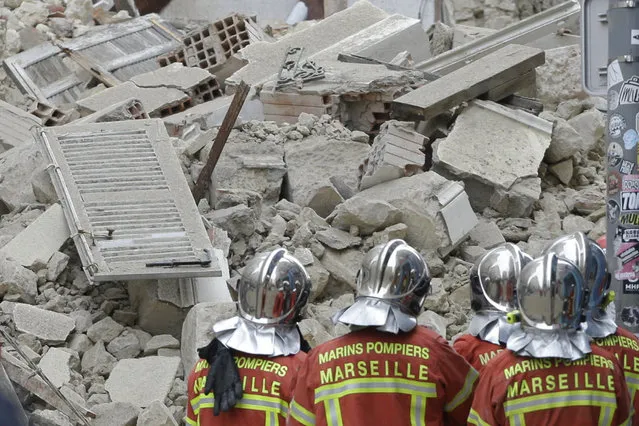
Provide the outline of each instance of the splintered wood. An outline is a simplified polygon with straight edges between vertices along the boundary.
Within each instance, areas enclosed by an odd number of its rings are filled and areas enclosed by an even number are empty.
[[[519,82],[523,77],[529,81],[536,67],[545,63],[545,54],[543,50],[514,44],[505,47],[419,88],[395,100],[392,105],[392,112],[394,117],[426,120],[438,115],[462,103],[476,98],[488,93],[494,93],[496,97],[504,98],[520,88]],[[499,100],[489,95],[488,99]]]

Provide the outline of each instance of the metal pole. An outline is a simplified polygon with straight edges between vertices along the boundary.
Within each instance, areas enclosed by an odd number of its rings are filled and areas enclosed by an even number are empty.
[[[607,258],[612,280],[612,288],[616,293],[615,311],[618,324],[635,333],[639,332],[639,169],[637,153],[639,122],[639,2],[610,0],[607,14],[609,39],[608,50],[608,112],[606,133],[608,142],[607,159],[608,166],[607,185]]]

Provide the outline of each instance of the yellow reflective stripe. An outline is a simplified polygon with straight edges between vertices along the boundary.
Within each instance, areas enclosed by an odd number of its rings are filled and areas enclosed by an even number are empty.
[[[193,426],[197,426],[197,422],[191,419],[187,416],[185,419],[185,422],[189,425]]]
[[[479,376],[478,372],[474,369],[471,369],[466,377],[464,384],[462,388],[458,393],[449,403],[445,405],[444,410],[448,412],[452,411],[467,400],[472,394],[474,384]]]
[[[200,408],[212,408],[214,403],[214,398],[212,393],[207,394],[201,394],[191,400],[191,406],[193,410],[194,415],[199,416]]]
[[[288,404],[283,400],[278,398],[265,396],[254,395],[248,394],[244,394],[243,398],[236,405],[235,407],[269,412],[273,412],[280,414],[285,418],[288,414]]]
[[[425,426],[426,407],[427,403],[427,399],[422,396],[413,395],[411,398],[411,426]]]
[[[341,411],[338,398],[326,400],[324,404],[325,406],[325,411],[327,422],[327,426],[344,426],[342,418]]]
[[[418,395],[427,398],[437,396],[436,387],[434,383],[425,383],[406,379],[386,378],[368,378],[364,379],[354,379],[348,380],[335,384],[320,386],[315,391],[315,404],[329,399],[338,398],[351,394],[370,393],[396,393],[414,395]]]
[[[265,426],[279,426],[279,420],[278,415],[275,411],[265,412]]]
[[[613,408],[605,406],[607,407],[601,407],[598,423],[599,426],[611,426],[613,418],[613,415],[615,410]]]
[[[483,420],[480,416],[478,412],[471,408],[468,419],[468,423],[473,425],[480,426],[491,426],[490,424]]]
[[[518,414],[509,418],[509,421],[512,426],[526,426],[525,418],[523,414]]]
[[[290,405],[290,413],[291,417],[297,421],[305,426],[314,426],[315,422],[316,416],[304,407],[298,403],[293,399]]]
[[[616,395],[610,392],[596,391],[565,391],[515,399],[504,402],[504,408],[505,414],[509,417],[521,413],[523,414],[540,410],[568,406],[591,406],[616,408]]]

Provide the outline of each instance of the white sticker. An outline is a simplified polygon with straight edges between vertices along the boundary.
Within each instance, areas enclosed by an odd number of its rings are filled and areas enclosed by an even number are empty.
[[[634,45],[638,45],[639,43],[639,29],[632,29],[631,32],[631,44]]]
[[[611,87],[622,82],[623,82],[623,76],[619,64],[618,60],[614,60],[608,67],[607,77],[608,79],[608,87]]]

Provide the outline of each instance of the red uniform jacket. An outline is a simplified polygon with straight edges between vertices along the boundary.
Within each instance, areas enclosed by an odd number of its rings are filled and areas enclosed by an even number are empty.
[[[626,425],[631,415],[630,397],[624,381],[623,370],[615,357],[593,345],[592,353],[583,359],[574,362],[553,358],[540,359],[521,357],[508,350],[503,352],[495,358],[484,368],[475,393],[471,411],[468,420],[468,425],[489,426],[510,425],[553,426],[557,425],[602,426]]]
[[[187,424],[201,426],[241,425],[254,426],[275,426],[284,424],[288,411],[297,373],[306,356],[303,351],[293,356],[269,357],[246,354],[239,352],[234,352],[234,357],[243,381],[243,399],[230,411],[221,413],[216,417],[213,413],[214,402],[213,393],[204,394],[204,389],[209,368],[208,362],[204,360],[199,361],[190,374],[188,382]]]
[[[639,339],[632,333],[618,326],[615,334],[599,339],[594,339],[594,343],[602,349],[616,356],[623,368],[625,377],[635,412],[632,425],[639,425],[639,392],[636,391],[639,389]]]
[[[396,335],[382,332],[370,328],[351,333],[314,348],[301,368],[290,409],[287,425],[365,426],[378,425],[390,426],[401,425],[464,425],[470,408],[471,398],[478,374],[462,357],[455,353],[445,340],[431,330],[419,326],[413,331]]]
[[[457,339],[453,344],[455,351],[459,354],[479,372],[481,372],[484,366],[493,358],[506,349],[502,346],[493,344],[470,334],[464,334]]]

